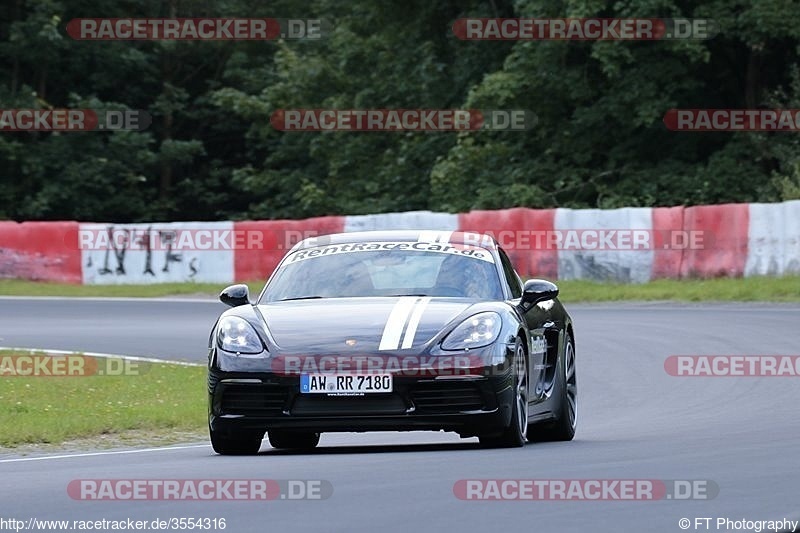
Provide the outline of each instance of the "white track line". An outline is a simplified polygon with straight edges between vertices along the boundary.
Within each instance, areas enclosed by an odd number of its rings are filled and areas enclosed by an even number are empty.
[[[154,448],[123,450],[106,451],[100,452],[91,452],[74,454],[52,455],[6,459],[0,459],[0,463],[26,462],[31,461],[77,458],[110,455],[132,454],[165,451],[190,449],[199,448],[207,448],[211,444],[198,444],[194,445],[189,445]]]
[[[61,355],[82,355],[90,357],[105,358],[117,358],[141,362],[176,365],[181,366],[190,366],[194,367],[201,366],[207,366],[203,363],[198,363],[183,361],[167,360],[163,359],[124,355],[94,352],[60,350],[41,348],[32,348],[8,347],[0,346],[0,350],[12,351],[16,351],[28,353],[42,352],[46,354]]]

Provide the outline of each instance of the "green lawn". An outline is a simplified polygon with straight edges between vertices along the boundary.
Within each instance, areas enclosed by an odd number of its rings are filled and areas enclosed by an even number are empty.
[[[562,302],[596,302],[634,300],[642,301],[663,300],[686,301],[758,301],[791,302],[800,301],[800,276],[782,277],[722,278],[707,280],[660,280],[642,284],[623,284],[582,281],[559,281]],[[128,285],[86,286],[12,280],[0,280],[0,295],[32,296],[135,297],[158,297],[188,295],[203,295],[209,298],[215,298],[224,285],[196,283],[179,283],[144,285]],[[248,283],[252,297],[258,294],[263,286],[263,281],[252,281]]]
[[[225,288],[225,284],[199,283],[171,283],[144,285],[79,285],[8,279],[0,279],[0,295],[15,296],[116,297],[158,297],[203,294],[215,298],[221,290]],[[265,281],[253,281],[248,283],[252,295],[257,295],[263,287]]]
[[[767,277],[733,278],[721,278],[705,280],[658,280],[642,284],[629,284],[601,283],[585,281],[564,281],[558,283],[562,302],[638,301],[653,301],[664,300],[697,302],[702,301],[754,301],[777,302],[800,302],[800,275],[774,278]]]
[[[83,438],[124,433],[141,436],[140,442],[146,442],[155,435],[173,432],[200,434],[206,431],[206,369],[202,366],[182,366],[167,364],[140,363],[138,375],[115,375],[23,377],[5,375],[0,382],[0,447],[12,447],[44,443],[57,444]],[[0,360],[7,362],[10,355],[18,355],[19,352],[0,351]],[[102,360],[99,365],[109,364]]]

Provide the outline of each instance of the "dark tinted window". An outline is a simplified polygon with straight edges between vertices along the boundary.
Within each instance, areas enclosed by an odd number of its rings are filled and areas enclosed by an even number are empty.
[[[503,299],[501,280],[489,250],[478,249],[461,251],[453,246],[446,246],[451,252],[419,250],[415,247],[441,246],[434,243],[363,243],[335,245],[294,252],[277,271],[266,289],[264,302],[314,296],[326,298],[345,297],[391,296],[411,294],[489,299]]]
[[[498,249],[501,260],[502,267],[510,289],[513,298],[517,298],[521,297],[522,291],[520,280],[512,266],[510,260],[506,254],[502,249]]]

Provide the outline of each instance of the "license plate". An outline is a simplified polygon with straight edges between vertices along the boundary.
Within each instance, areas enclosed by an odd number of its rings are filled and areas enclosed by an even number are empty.
[[[331,394],[363,394],[392,392],[393,388],[392,374],[300,374],[300,392],[310,394],[316,393]]]

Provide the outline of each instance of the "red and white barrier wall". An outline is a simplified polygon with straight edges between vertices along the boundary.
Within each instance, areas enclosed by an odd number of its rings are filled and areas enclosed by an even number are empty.
[[[744,267],[744,276],[763,275],[780,275],[786,273],[800,273],[800,200],[778,204],[749,204],[748,247],[748,252]]]
[[[81,255],[78,246],[79,222],[26,222],[0,221],[0,278],[11,278],[54,281],[69,283],[82,283]]]
[[[297,220],[118,224],[63,222],[22,222],[0,221],[0,277],[90,284],[151,283],[197,281],[223,284],[238,281],[266,278],[289,247],[305,237],[341,232],[383,229],[425,229],[492,233],[506,251],[522,275],[556,279],[588,279],[604,281],[639,282],[662,278],[697,278],[800,274],[800,200],[771,204],[733,204],[687,207],[599,209],[536,209],[520,208],[452,214],[424,211],[352,216],[334,216]],[[627,247],[631,233],[638,241]],[[605,241],[597,235],[614,236]]]

